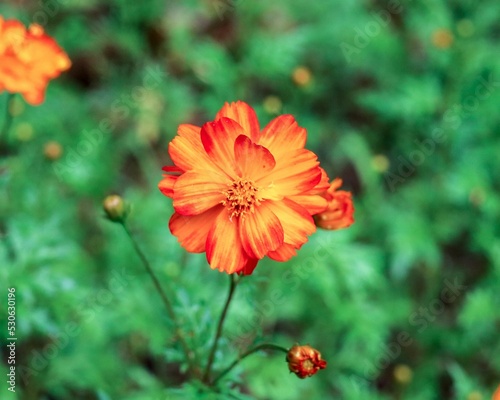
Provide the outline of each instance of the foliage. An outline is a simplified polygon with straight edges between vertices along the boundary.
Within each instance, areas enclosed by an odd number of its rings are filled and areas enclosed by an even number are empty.
[[[17,2],[12,0],[0,4],[2,16],[41,24],[69,55],[74,66],[50,84],[44,104],[33,108],[16,95],[8,110],[14,118],[0,161],[0,271],[2,311],[8,287],[17,288],[17,335],[18,393],[8,393],[2,386],[2,398],[23,399],[299,399],[303,398],[376,399],[488,399],[500,380],[500,234],[499,137],[500,63],[497,54],[500,2],[438,1],[275,1],[207,0],[130,2],[123,0]],[[200,124],[211,119],[224,101],[248,101],[265,123],[278,114],[291,113],[308,131],[308,148],[316,152],[331,177],[340,176],[354,197],[356,223],[346,231],[318,231],[289,263],[262,262],[251,277],[242,281],[231,307],[214,367],[220,371],[251,344],[272,341],[288,347],[299,341],[319,348],[329,368],[304,381],[289,373],[282,354],[263,352],[244,360],[213,392],[186,379],[184,362],[169,317],[122,229],[105,219],[100,203],[109,193],[120,193],[132,206],[128,222],[166,290],[173,296],[184,334],[199,358],[205,363],[225,296],[228,277],[208,268],[204,255],[186,255],[167,228],[173,206],[156,188],[163,165],[169,164],[167,146],[180,123]],[[59,158],[47,155],[46,144],[56,141],[64,150]],[[302,65],[312,73],[309,81],[297,81],[293,72]],[[7,94],[0,95],[0,111],[6,107]],[[0,317],[2,333],[7,324],[3,311]],[[1,363],[0,371],[4,377],[9,366]]]

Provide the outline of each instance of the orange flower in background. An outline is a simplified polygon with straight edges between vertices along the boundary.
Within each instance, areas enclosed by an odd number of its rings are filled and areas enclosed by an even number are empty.
[[[169,153],[175,166],[164,167],[165,175],[159,186],[163,194],[173,199],[174,212],[168,227],[187,251],[198,253],[205,252],[211,268],[228,273],[251,274],[260,259],[266,256],[278,261],[289,260],[316,229],[312,216],[325,210],[328,201],[319,194],[328,188],[328,178],[321,168],[314,153],[304,149],[307,134],[305,129],[299,127],[292,115],[280,115],[261,130],[254,110],[247,104],[241,101],[230,104],[226,103],[217,114],[215,120],[200,127],[184,124],[179,126],[177,135],[169,145]]]
[[[44,101],[46,88],[50,79],[56,78],[62,72],[70,68],[71,62],[66,54],[53,39],[46,35],[42,27],[34,23],[27,30],[21,22],[14,20],[5,20],[0,15],[0,92],[21,93],[27,102],[33,105],[39,105]]]
[[[321,353],[310,346],[306,345],[303,346],[295,345],[289,351],[286,357],[290,372],[295,373],[299,378],[303,379],[311,376],[317,373],[321,369],[325,369],[327,365],[327,362],[321,358]]]
[[[496,390],[492,397],[492,400],[500,400],[500,385],[499,385]]]
[[[325,210],[314,217],[317,226],[324,229],[331,230],[346,228],[353,224],[354,220],[353,216],[354,210],[351,193],[346,191],[337,190],[342,184],[342,180],[337,177],[331,184],[327,191],[322,194],[326,199],[328,204],[326,210]]]

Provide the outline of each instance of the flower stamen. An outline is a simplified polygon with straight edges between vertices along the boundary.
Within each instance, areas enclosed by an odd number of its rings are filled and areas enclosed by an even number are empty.
[[[227,207],[231,219],[234,217],[244,217],[247,212],[254,212],[255,206],[260,204],[260,199],[258,196],[259,187],[256,187],[254,182],[246,179],[238,179],[229,184],[229,189],[223,192],[226,198],[222,203],[223,206]]]

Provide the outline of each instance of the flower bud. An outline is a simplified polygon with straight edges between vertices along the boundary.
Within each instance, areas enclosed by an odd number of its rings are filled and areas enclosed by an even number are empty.
[[[50,141],[45,144],[43,152],[44,152],[44,156],[49,160],[54,161],[60,158],[63,152],[62,146],[57,142],[55,141]]]
[[[307,67],[301,66],[296,68],[295,68],[292,75],[292,79],[294,83],[298,86],[306,86],[311,82],[312,76],[311,72]]]
[[[276,96],[269,96],[264,99],[263,106],[265,111],[269,114],[279,114],[282,109],[282,102],[280,98]]]
[[[442,29],[437,29],[432,35],[432,42],[434,46],[440,49],[447,49],[453,44],[454,38],[452,34],[449,30],[445,28],[440,28]]]
[[[128,213],[128,208],[121,196],[117,195],[111,195],[107,196],[103,202],[103,207],[106,214],[109,219],[114,222],[123,222],[126,217]]]
[[[301,379],[312,376],[321,369],[326,368],[327,362],[321,358],[321,354],[315,349],[307,345],[301,346],[295,344],[289,351],[286,357],[290,372],[294,373]]]
[[[393,372],[395,380],[399,383],[405,385],[410,383],[412,379],[413,375],[413,372],[409,366],[403,364],[400,364],[396,365]]]
[[[327,206],[326,210],[314,216],[315,223],[318,227],[329,230],[335,230],[349,227],[354,221],[353,215],[354,209],[351,193],[346,191],[340,191],[336,190],[342,185],[342,180],[338,178],[333,181],[328,189],[322,195],[327,201]]]
[[[483,400],[483,397],[481,393],[477,391],[471,391],[467,396],[466,400]]]

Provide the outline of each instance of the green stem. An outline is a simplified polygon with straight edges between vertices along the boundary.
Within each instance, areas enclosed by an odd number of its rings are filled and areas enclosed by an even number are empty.
[[[222,312],[219,319],[215,336],[209,356],[208,360],[203,377],[203,382],[208,383],[212,366],[215,356],[218,345],[218,342],[221,335],[223,326],[231,300],[232,300],[237,283],[233,273],[230,276],[230,286],[228,295]]]
[[[5,115],[4,123],[2,129],[0,133],[0,141],[4,142],[4,139],[6,144],[7,142],[7,135],[13,120],[13,117],[11,113],[10,114],[9,106],[11,102],[14,97],[14,94],[10,93],[8,93],[6,104],[6,108]]]
[[[222,378],[228,373],[240,362],[247,357],[254,353],[265,349],[281,351],[288,354],[288,350],[281,346],[269,343],[265,343],[256,346],[250,349],[241,355],[234,361],[215,378],[212,384],[214,385]]]
[[[153,281],[154,285],[160,296],[164,304],[170,318],[173,322],[176,336],[177,337],[185,355],[190,371],[196,373],[196,369],[193,364],[193,354],[190,350],[185,340],[178,323],[177,320],[174,309],[171,302],[165,292],[162,288],[159,281],[151,267],[148,260],[131,233],[126,223],[123,220],[121,223],[134,248],[135,251],[141,260],[147,272]]]

